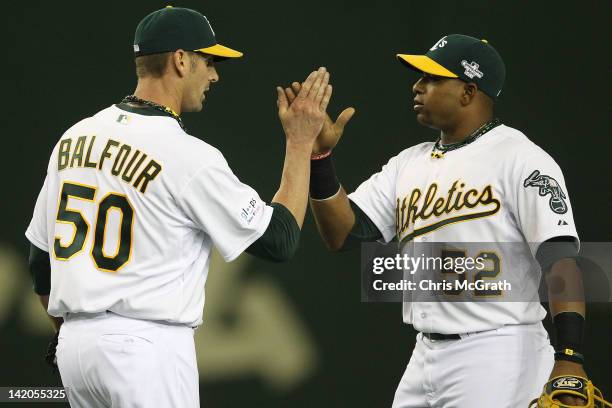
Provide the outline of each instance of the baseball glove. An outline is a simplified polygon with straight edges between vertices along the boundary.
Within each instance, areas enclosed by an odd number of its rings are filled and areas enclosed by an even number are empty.
[[[529,408],[535,407],[540,408],[599,408],[612,407],[612,404],[604,400],[601,392],[593,385],[591,381],[585,378],[574,376],[559,376],[550,380],[544,387],[543,392],[539,398],[535,399],[529,404]],[[564,395],[582,398],[587,404],[579,406],[571,405],[567,405],[558,401],[557,398]]]
[[[58,372],[57,360],[56,355],[56,350],[58,343],[58,338],[59,332],[56,332],[51,342],[49,343],[45,357],[45,362],[52,367],[53,373]]]

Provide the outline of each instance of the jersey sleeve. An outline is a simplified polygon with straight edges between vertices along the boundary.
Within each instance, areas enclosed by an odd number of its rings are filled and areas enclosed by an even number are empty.
[[[25,234],[29,241],[38,248],[46,252],[49,252],[48,241],[48,231],[47,208],[48,186],[48,176],[46,176],[42,187],[39,193],[35,206],[33,215]]]
[[[569,236],[575,238],[576,247],[579,248],[579,240],[573,217],[569,196],[561,169],[553,159],[543,151],[522,161],[517,173],[520,174],[520,179],[516,180],[517,198],[516,206],[518,222],[525,238],[529,244],[534,257],[541,243],[552,238],[562,236]]]
[[[226,261],[232,261],[264,233],[269,223],[274,209],[263,202],[255,190],[240,181],[233,173],[224,158],[220,157],[203,167],[194,175],[180,194],[179,202],[186,214],[196,226],[208,234],[216,247]]]
[[[382,167],[381,171],[373,175],[367,180],[362,183],[353,193],[349,194],[349,198],[366,214],[379,230],[382,235],[385,242],[389,242],[396,236],[396,183],[398,168],[398,157],[396,156],[389,160],[387,164]]]

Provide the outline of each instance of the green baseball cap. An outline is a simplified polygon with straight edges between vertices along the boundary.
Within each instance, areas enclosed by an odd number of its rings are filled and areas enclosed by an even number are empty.
[[[451,78],[457,78],[467,82],[475,83],[479,89],[495,100],[502,91],[506,72],[504,63],[500,55],[486,40],[459,34],[452,34],[443,37],[431,47],[425,55],[396,54],[397,59],[411,69],[433,75]]]
[[[243,53],[224,46],[217,43],[214,32],[207,18],[197,11],[185,8],[167,6],[148,15],[141,20],[136,29],[134,41],[134,50],[135,56],[140,56],[174,51],[178,49],[201,52],[215,56],[217,60],[241,57]]]

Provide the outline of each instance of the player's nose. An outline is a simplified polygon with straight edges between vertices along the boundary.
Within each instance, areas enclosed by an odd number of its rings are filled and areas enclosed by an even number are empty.
[[[214,83],[219,81],[219,77],[218,72],[217,72],[215,67],[213,66],[209,68],[209,81]]]
[[[419,78],[414,84],[412,88],[413,93],[418,94],[420,94],[424,92],[422,84],[422,78]]]

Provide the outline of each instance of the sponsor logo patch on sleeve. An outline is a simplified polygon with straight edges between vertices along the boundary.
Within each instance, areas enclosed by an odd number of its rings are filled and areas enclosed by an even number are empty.
[[[250,224],[259,211],[261,205],[256,198],[251,198],[247,205],[241,209],[240,216],[246,223],[247,225],[251,225]]]

